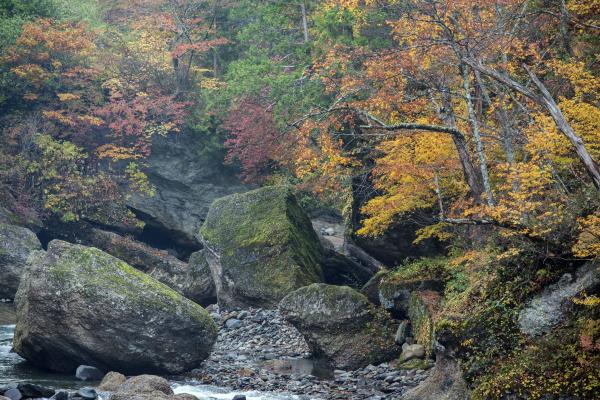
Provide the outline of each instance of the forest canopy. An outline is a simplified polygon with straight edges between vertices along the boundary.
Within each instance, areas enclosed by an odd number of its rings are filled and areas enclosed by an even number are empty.
[[[151,196],[155,191],[144,172],[144,164],[152,151],[153,137],[186,134],[202,137],[203,151],[239,168],[242,179],[255,184],[290,183],[317,201],[344,211],[355,179],[365,177],[371,194],[359,209],[362,219],[357,235],[379,236],[405,214],[425,209],[430,215],[419,236],[447,239],[465,226],[493,225],[513,234],[549,243],[559,251],[586,258],[599,253],[600,128],[598,47],[600,2],[585,0],[555,1],[350,1],[150,0],[120,1],[4,0],[0,4],[0,116],[2,123],[0,182],[3,191],[13,197],[23,213],[38,218],[59,217],[67,222],[84,218],[113,223],[137,223],[124,204],[131,191]]]

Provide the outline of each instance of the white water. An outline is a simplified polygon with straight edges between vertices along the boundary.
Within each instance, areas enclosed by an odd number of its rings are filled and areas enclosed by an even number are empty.
[[[184,393],[194,395],[200,400],[231,400],[236,395],[245,395],[247,400],[296,400],[300,399],[299,396],[293,395],[286,395],[254,391],[244,392],[230,392],[225,389],[209,385],[198,385],[176,384],[172,386],[175,394],[182,394]]]

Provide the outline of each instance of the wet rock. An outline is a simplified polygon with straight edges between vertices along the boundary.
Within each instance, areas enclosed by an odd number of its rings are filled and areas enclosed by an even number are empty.
[[[211,206],[205,222],[199,232],[206,249],[206,255],[215,283],[219,306],[231,308],[254,306],[273,308],[287,294],[300,287],[323,280],[320,264],[323,253],[323,249],[309,219],[299,206],[290,187],[266,187],[241,194],[236,194],[216,200]]]
[[[191,369],[207,357],[216,338],[216,327],[207,312],[200,306],[186,299],[171,289],[123,262],[97,249],[53,240],[49,245],[47,253],[39,252],[30,258],[31,264],[27,269],[17,295],[17,322],[14,341],[15,351],[37,366],[57,371],[71,373],[81,364],[93,365],[102,370],[117,370],[131,374],[143,372],[162,373],[178,373]]]
[[[404,321],[401,321],[396,332],[394,339],[396,344],[401,345],[405,342],[409,332],[410,328],[410,321],[406,320],[402,320]]]
[[[92,366],[80,365],[77,369],[75,374],[76,378],[85,381],[99,381],[103,379],[104,373],[98,369]]]
[[[51,389],[38,385],[27,383],[19,383],[17,387],[18,389],[25,398],[34,398],[49,397],[55,394],[55,390]]]
[[[76,393],[76,397],[77,396],[85,400],[94,400],[98,397],[97,393],[94,389],[90,388],[81,388],[83,389],[79,389]]]
[[[384,313],[379,311],[360,293],[350,288],[323,284],[313,284],[291,293],[282,300],[279,307],[284,317],[302,333],[315,356],[325,358],[334,368],[354,369],[389,360],[397,356],[401,350],[394,342],[395,327],[390,319]]]
[[[58,391],[49,399],[52,400],[69,400],[69,392],[65,391]]]
[[[11,400],[19,400],[23,399],[23,396],[19,390],[15,388],[14,388],[7,390],[4,394],[4,396]]]
[[[26,228],[2,223],[0,223],[0,300],[4,299],[13,300],[17,291],[21,278],[26,266],[26,262],[30,254],[34,251],[43,249],[35,233]]]
[[[524,309],[520,312],[518,320],[521,332],[532,337],[539,336],[549,332],[562,321],[565,319],[572,303],[572,298],[581,292],[594,290],[596,288],[600,287],[600,266],[598,262],[590,262],[577,269],[574,274],[565,274],[558,283],[547,288],[538,296],[531,300]]]

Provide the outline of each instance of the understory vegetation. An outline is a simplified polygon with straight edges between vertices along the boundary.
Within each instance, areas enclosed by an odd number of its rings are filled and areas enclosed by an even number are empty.
[[[21,219],[40,225],[53,221],[92,221],[107,226],[139,226],[143,223],[125,206],[130,195],[155,196],[155,189],[144,170],[156,139],[192,135],[201,139],[197,157],[213,157],[238,169],[242,181],[254,185],[291,185],[305,206],[333,209],[348,220],[360,220],[346,235],[353,238],[378,238],[418,211],[424,214],[413,246],[430,239],[442,244],[444,252],[420,259],[408,259],[401,265],[388,265],[391,279],[405,281],[431,279],[442,281],[445,289],[432,323],[435,334],[453,345],[475,399],[597,398],[600,388],[600,301],[597,293],[585,293],[573,298],[569,319],[544,337],[532,339],[520,333],[517,316],[528,300],[585,263],[597,263],[600,247],[600,0],[319,0],[72,0],[0,0],[0,199]]]

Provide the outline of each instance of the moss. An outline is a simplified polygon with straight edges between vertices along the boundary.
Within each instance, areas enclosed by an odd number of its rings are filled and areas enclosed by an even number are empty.
[[[446,280],[449,276],[449,257],[441,257],[423,258],[399,266],[390,273],[386,280],[391,283],[408,282],[422,280]]]
[[[411,321],[413,335],[417,343],[424,346],[427,357],[431,356],[433,349],[433,344],[435,337],[434,316],[441,297],[438,293],[430,291],[424,291],[422,292],[413,292],[410,297],[409,310],[408,314]]]
[[[432,367],[432,363],[429,360],[413,359],[412,360],[406,361],[397,365],[397,368],[407,370],[415,370],[419,369],[424,370],[430,369]]]
[[[59,252],[57,261],[53,262],[47,272],[50,279],[53,279],[56,285],[72,290],[80,290],[83,295],[92,298],[102,296],[106,293],[141,304],[150,309],[163,309],[174,312],[183,309],[191,317],[203,323],[213,323],[207,312],[200,306],[187,300],[172,289],[130,266],[126,263],[96,248],[73,245],[62,245],[63,249]]]
[[[211,206],[205,222],[200,231],[200,235],[207,246],[219,253],[221,264],[240,281],[249,280],[253,283],[251,290],[262,295],[270,293],[277,299],[297,288],[315,282],[322,281],[320,262],[323,256],[323,250],[308,218],[297,203],[291,188],[284,186],[266,187],[245,193],[232,195],[216,200]]]
[[[514,351],[512,355],[480,377],[474,383],[475,389],[473,393],[473,400],[513,398],[518,399],[540,399],[561,398],[596,399],[600,390],[600,327],[598,323],[600,316],[600,310],[597,306],[593,311],[587,310],[568,326],[557,329],[549,335]],[[588,331],[590,325],[594,325],[593,332]]]

